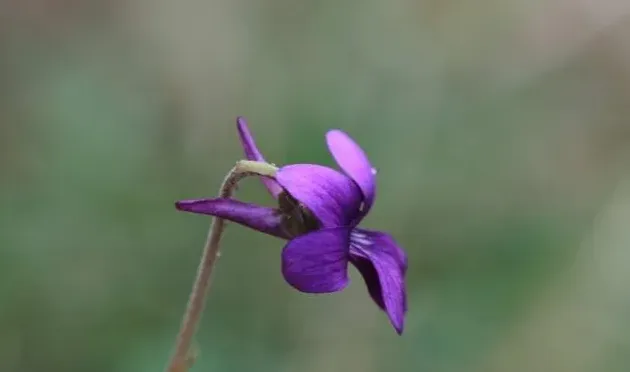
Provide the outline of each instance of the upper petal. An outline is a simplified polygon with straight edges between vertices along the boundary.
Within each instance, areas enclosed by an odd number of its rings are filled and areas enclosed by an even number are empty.
[[[326,139],[329,150],[337,163],[347,175],[355,181],[360,188],[364,196],[365,200],[364,215],[368,212],[374,202],[376,187],[376,181],[375,172],[365,153],[357,143],[349,136],[344,132],[340,130],[331,130],[326,134]]]
[[[407,258],[405,253],[388,234],[361,229],[354,229],[351,234],[350,245],[351,262],[356,266],[364,278],[370,294],[374,300],[387,314],[392,324],[398,333],[402,333],[404,326],[404,319],[407,307],[405,276],[407,268]]]
[[[320,220],[322,227],[329,228],[349,225],[357,217],[362,200],[362,195],[356,184],[351,179],[335,170],[324,166],[308,164],[295,164],[280,168],[276,174],[277,181],[290,195],[304,205]]]
[[[279,211],[275,209],[242,202],[227,198],[184,200],[176,202],[176,208],[183,211],[220,217],[270,235],[282,238],[289,238],[282,226],[282,217]]]
[[[300,236],[290,241],[284,248],[282,254],[282,272],[285,279],[289,284],[300,291],[308,293],[328,293],[342,290],[348,283],[347,268],[349,256],[349,228],[342,227],[320,230]]]
[[[239,135],[244,151],[245,156],[249,160],[260,161],[264,162],[265,160],[262,154],[259,150],[251,133],[247,125],[245,118],[241,117],[237,117],[237,127]],[[282,190],[275,180],[265,177],[261,177],[262,182],[275,199]]]

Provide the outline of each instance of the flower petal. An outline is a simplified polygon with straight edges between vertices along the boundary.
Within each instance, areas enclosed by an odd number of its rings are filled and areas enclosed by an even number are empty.
[[[329,150],[337,163],[346,174],[355,181],[360,188],[365,199],[365,206],[363,214],[367,214],[374,201],[376,188],[376,181],[375,172],[365,153],[361,148],[351,137],[341,130],[331,130],[326,135],[326,139]]]
[[[335,292],[345,288],[348,283],[347,268],[348,262],[349,236],[350,232],[349,228],[338,228],[318,230],[298,237],[290,241],[284,248],[282,254],[282,270],[285,280],[292,286],[301,292],[312,293],[326,293]]]
[[[324,166],[308,164],[296,164],[280,168],[276,175],[277,181],[290,195],[304,205],[320,220],[322,227],[329,228],[349,225],[358,215],[362,199],[362,195],[358,187],[351,179],[335,170]]]
[[[248,128],[246,120],[242,117],[237,117],[237,127],[239,134],[240,140],[242,144],[246,158],[249,160],[259,161],[264,162],[265,160],[262,154],[257,147],[256,143]],[[282,190],[282,189],[275,180],[265,177],[260,177],[263,183],[273,197],[277,199],[277,197]]]
[[[282,216],[280,212],[275,209],[242,202],[227,198],[184,200],[175,203],[178,210],[223,218],[232,221],[261,232],[274,236],[287,239],[289,237],[282,227]]]
[[[361,229],[354,229],[351,234],[350,241],[350,249],[351,261],[363,276],[370,294],[379,307],[385,311],[397,332],[401,334],[404,327],[404,319],[407,308],[405,277],[407,268],[407,260],[405,252],[398,246],[392,237],[388,234]]]

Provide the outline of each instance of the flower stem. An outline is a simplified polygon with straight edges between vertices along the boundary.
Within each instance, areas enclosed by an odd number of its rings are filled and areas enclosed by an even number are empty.
[[[211,224],[198,269],[196,277],[182,321],[179,333],[176,340],[175,350],[166,369],[167,372],[186,372],[192,365],[194,361],[194,356],[191,352],[191,347],[204,307],[208,290],[211,285],[212,274],[219,254],[219,244],[225,225],[224,219],[215,217]],[[232,196],[239,181],[246,177],[255,175],[274,178],[277,169],[274,165],[262,162],[242,160],[228,173],[221,186],[218,197],[227,198]]]

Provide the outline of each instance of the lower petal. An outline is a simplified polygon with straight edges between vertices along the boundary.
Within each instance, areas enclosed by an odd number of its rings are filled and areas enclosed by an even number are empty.
[[[242,202],[227,198],[184,200],[176,202],[176,208],[183,211],[213,216],[232,221],[261,232],[274,236],[286,239],[288,236],[282,226],[282,216],[280,212],[275,209]]]
[[[312,293],[327,293],[339,291],[347,286],[348,282],[347,267],[348,263],[349,237],[350,230],[346,228],[331,228],[317,231],[300,236],[290,241],[284,248],[282,254],[282,270],[285,280],[292,286],[301,292]]]
[[[353,229],[350,240],[350,249],[351,261],[363,276],[370,294],[374,300],[387,314],[392,324],[398,333],[402,333],[404,326],[404,319],[407,307],[405,276],[407,268],[407,260],[405,252],[399,247],[390,235],[383,233],[360,229]]]

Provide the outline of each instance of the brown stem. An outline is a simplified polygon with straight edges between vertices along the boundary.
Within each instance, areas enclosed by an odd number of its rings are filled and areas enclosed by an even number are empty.
[[[219,245],[225,224],[224,219],[215,217],[211,224],[198,269],[197,274],[182,321],[179,333],[176,341],[175,350],[166,369],[167,372],[186,372],[194,361],[194,357],[190,354],[192,342],[201,318],[208,290],[211,285],[212,273],[219,254]],[[238,182],[244,178],[252,175],[274,177],[277,168],[267,163],[243,160],[238,162],[234,168],[228,173],[221,186],[218,197],[227,198],[232,196]]]

